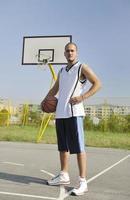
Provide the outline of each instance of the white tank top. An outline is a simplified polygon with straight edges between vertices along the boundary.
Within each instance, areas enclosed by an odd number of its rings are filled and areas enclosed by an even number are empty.
[[[59,94],[57,107],[56,112],[56,118],[69,118],[75,116],[83,116],[85,115],[83,103],[82,102],[78,104],[74,105],[73,105],[69,103],[70,98],[76,96],[80,96],[82,93],[83,88],[84,84],[83,84],[86,80],[82,82],[80,79],[81,68],[82,66],[80,62],[75,63],[70,69],[67,70],[67,66],[63,68],[60,70],[59,79]]]

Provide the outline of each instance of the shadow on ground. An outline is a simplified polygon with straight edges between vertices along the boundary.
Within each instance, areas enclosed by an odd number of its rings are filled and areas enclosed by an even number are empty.
[[[47,185],[47,180],[34,177],[28,176],[19,175],[7,173],[0,172],[0,179],[6,180],[14,182],[24,183],[25,184],[34,183]]]

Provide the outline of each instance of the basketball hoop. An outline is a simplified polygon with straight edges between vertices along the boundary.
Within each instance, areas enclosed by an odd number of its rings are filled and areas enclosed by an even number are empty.
[[[46,70],[47,69],[49,61],[50,61],[51,57],[44,54],[40,54],[42,55],[42,59],[39,59],[39,54],[36,55],[36,56],[38,59],[37,58],[38,62],[37,66],[39,69]]]

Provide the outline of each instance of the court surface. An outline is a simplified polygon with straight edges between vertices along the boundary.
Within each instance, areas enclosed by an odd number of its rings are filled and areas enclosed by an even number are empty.
[[[54,200],[56,199],[61,200],[65,199],[98,200],[130,200],[130,151],[125,150],[98,148],[87,147],[86,149],[88,158],[88,177],[87,177],[89,192],[83,196],[77,197],[70,195],[72,188],[78,184],[77,180],[78,176],[78,170],[75,155],[71,155],[70,160],[70,173],[71,183],[68,187],[58,186],[48,186],[46,183],[47,180],[51,178],[58,173],[60,164],[59,163],[59,157],[57,149],[57,145],[38,144],[26,143],[0,142],[0,200],[34,200],[47,199]]]

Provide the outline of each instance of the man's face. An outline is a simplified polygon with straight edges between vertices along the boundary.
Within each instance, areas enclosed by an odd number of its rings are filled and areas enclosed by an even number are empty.
[[[71,44],[69,44],[66,48],[64,54],[68,62],[72,62],[76,61],[77,57],[77,50],[75,45]]]

